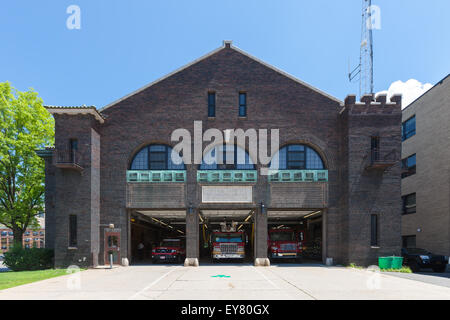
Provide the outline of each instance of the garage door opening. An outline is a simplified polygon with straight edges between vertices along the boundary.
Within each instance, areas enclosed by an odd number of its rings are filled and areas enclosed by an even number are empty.
[[[184,210],[182,211],[137,211],[132,214],[130,223],[131,235],[130,243],[131,249],[131,264],[153,264],[166,263],[183,264],[186,253],[186,235],[185,220],[186,214]]]
[[[300,263],[317,262],[322,262],[322,218],[323,212],[320,210],[307,210],[274,211],[268,210],[268,256],[272,263],[289,263],[296,262]]]
[[[254,210],[201,210],[199,214],[200,263],[251,263],[254,258]]]

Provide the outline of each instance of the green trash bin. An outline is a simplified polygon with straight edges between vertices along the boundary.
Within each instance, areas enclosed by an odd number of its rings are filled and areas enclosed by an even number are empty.
[[[401,269],[403,264],[403,257],[399,257],[393,256],[392,259],[392,269]]]
[[[379,268],[382,269],[391,269],[392,267],[392,263],[393,259],[392,258],[394,257],[379,257],[378,261],[379,263]]]

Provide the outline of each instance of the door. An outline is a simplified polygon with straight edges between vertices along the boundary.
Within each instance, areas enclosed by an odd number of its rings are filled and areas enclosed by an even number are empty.
[[[120,230],[114,229],[106,229],[105,232],[105,246],[104,250],[105,256],[105,264],[110,264],[110,254],[114,255],[113,256],[113,264],[120,264]]]

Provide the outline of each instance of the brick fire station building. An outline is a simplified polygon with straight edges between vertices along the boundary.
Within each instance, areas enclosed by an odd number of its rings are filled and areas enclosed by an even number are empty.
[[[332,257],[334,263],[372,264],[378,256],[399,254],[401,245],[401,175],[399,162],[401,146],[401,96],[392,97],[365,95],[358,102],[353,94],[341,101],[263,62],[225,41],[223,46],[180,69],[99,110],[94,107],[46,107],[55,119],[55,147],[37,151],[46,162],[46,247],[55,249],[55,266],[75,264],[90,266],[107,263],[111,252],[115,263],[121,263],[125,257],[133,264],[137,259],[136,249],[141,242],[149,249],[164,238],[181,237],[186,243],[186,265],[196,265],[208,256],[208,233],[221,222],[236,222],[246,235],[248,261],[267,266],[268,228],[291,226],[305,231],[305,253],[322,261]],[[246,147],[232,142],[204,152],[214,158],[219,147],[227,154],[245,154],[245,164],[224,164],[217,163],[185,164],[173,160],[171,134],[175,129],[184,128],[194,134],[194,121],[201,121],[203,132],[210,128],[226,129],[279,129],[279,170],[270,175],[260,175],[261,164],[248,155]]]

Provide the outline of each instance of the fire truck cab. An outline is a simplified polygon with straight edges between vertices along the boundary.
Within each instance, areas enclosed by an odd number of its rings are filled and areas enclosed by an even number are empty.
[[[211,233],[211,245],[212,249],[211,256],[213,261],[219,259],[245,259],[245,249],[246,239],[244,231],[237,231],[236,229],[237,223],[233,222],[230,226],[225,223],[221,223],[221,230],[216,230]]]
[[[300,258],[301,254],[302,246],[300,242],[294,229],[286,227],[282,228],[278,227],[276,228],[269,229],[268,236],[268,257],[272,259],[296,259]]]

